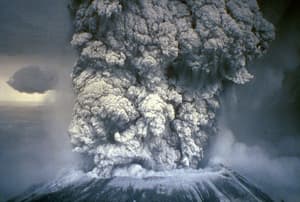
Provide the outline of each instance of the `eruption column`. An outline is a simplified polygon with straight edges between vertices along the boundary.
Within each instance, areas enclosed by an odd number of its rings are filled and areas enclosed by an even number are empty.
[[[120,167],[134,170],[138,167],[154,170],[168,170],[185,167],[198,168],[203,157],[209,136],[215,133],[216,113],[219,107],[218,97],[222,89],[222,81],[227,80],[243,85],[253,77],[246,69],[247,64],[255,58],[263,54],[274,37],[274,27],[263,18],[255,0],[90,0],[82,1],[74,0],[70,7],[74,17],[74,32],[72,44],[79,51],[79,57],[73,71],[73,86],[77,97],[72,120],[69,131],[74,150],[90,158],[89,166],[99,177],[111,177]]]

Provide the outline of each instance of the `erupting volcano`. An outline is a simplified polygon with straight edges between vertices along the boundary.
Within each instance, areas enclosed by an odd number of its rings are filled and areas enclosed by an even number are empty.
[[[77,0],[73,0],[69,5],[74,24],[74,33],[71,43],[76,49],[79,55],[72,74],[73,87],[76,97],[69,134],[74,151],[81,153],[82,163],[82,170],[67,174],[48,184],[30,191],[15,200],[40,201],[223,201],[271,201],[271,199],[233,171],[221,166],[203,167],[203,161],[212,136],[216,134],[218,130],[216,123],[220,102],[224,82],[232,82],[236,84],[244,84],[253,78],[246,68],[250,62],[264,54],[275,35],[273,25],[263,18],[256,0]]]

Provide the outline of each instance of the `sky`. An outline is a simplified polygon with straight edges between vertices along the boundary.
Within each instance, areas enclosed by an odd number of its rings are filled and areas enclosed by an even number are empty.
[[[74,158],[68,137],[67,130],[72,115],[73,97],[70,75],[76,56],[70,44],[72,27],[67,6],[67,0],[0,0],[0,179],[0,201],[16,195],[33,184],[52,179],[60,170],[74,165]],[[16,90],[6,83],[13,76],[16,71],[29,66],[37,66],[55,72],[58,78],[55,90],[51,90],[44,93],[23,93]]]
[[[71,26],[66,0],[1,0],[0,3],[0,66],[0,103],[33,103],[42,104],[52,102],[55,97],[55,91],[50,91],[44,94],[28,94],[19,92],[10,87],[6,82],[16,71],[26,66],[35,65],[45,68],[49,68],[59,72],[60,75],[64,74],[64,79],[71,80],[67,77],[71,71],[74,61],[74,53],[69,44],[72,24]]]

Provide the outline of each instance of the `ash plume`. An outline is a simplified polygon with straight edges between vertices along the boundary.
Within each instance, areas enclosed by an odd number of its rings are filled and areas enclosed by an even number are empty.
[[[216,114],[219,107],[219,95],[222,90],[222,82],[227,80],[239,84],[244,84],[254,77],[245,69],[249,62],[263,54],[274,37],[274,27],[263,17],[255,0],[213,0],[207,1],[183,0],[149,0],[129,1],[121,0],[105,1],[101,0],[79,1],[74,0],[70,6],[74,17],[75,32],[71,43],[79,51],[79,58],[74,68],[72,77],[74,90],[77,96],[72,120],[69,130],[70,137],[74,150],[92,159],[89,163],[90,169],[100,177],[111,177],[116,169],[139,165],[146,169],[157,170],[167,170],[179,168],[198,168],[205,154],[205,149],[210,136],[216,133]]]
[[[276,40],[272,42],[272,46],[267,55],[251,64],[252,70],[256,76],[253,80],[243,87],[228,85],[225,92],[222,96],[221,101],[222,108],[218,118],[219,126],[219,135],[214,143],[215,145],[209,148],[213,150],[210,160],[216,160],[242,174],[248,178],[253,180],[258,185],[263,188],[266,193],[272,196],[273,200],[289,202],[298,201],[300,197],[300,188],[299,177],[300,163],[299,104],[299,98],[300,42],[299,38],[300,30],[299,1],[283,1],[263,1],[265,5],[262,8],[266,17],[271,21],[276,24]]]
[[[39,66],[27,66],[20,69],[14,73],[14,75],[6,82],[13,88],[21,92],[30,93],[45,93],[46,91],[54,89],[56,83],[58,79],[57,76],[55,72]]]

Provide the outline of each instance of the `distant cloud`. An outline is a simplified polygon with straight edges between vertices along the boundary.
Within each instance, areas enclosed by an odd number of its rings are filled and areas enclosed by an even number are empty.
[[[44,93],[49,90],[54,89],[56,83],[58,79],[56,73],[52,70],[53,71],[37,66],[28,66],[21,69],[14,73],[14,75],[6,82],[13,88],[21,92],[32,93]]]

